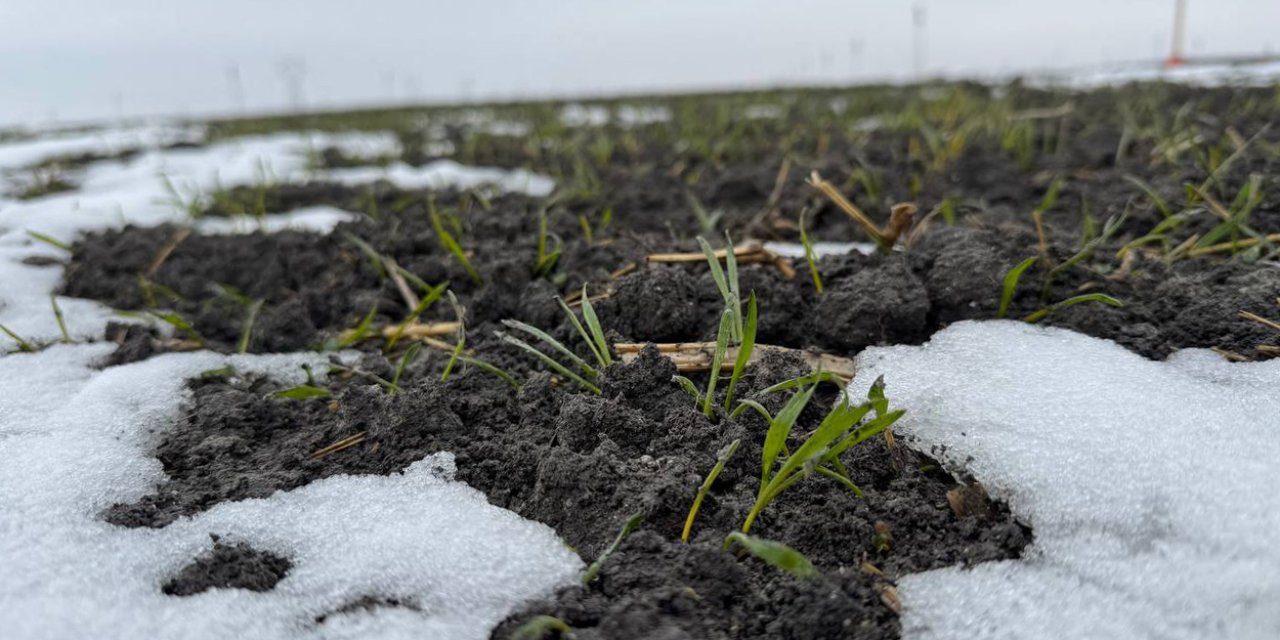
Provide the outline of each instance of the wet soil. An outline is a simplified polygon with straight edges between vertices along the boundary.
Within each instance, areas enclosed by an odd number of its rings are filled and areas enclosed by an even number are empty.
[[[590,563],[634,513],[644,518],[590,585],[569,588],[529,605],[493,633],[501,639],[534,614],[552,614],[572,625],[578,638],[891,638],[900,635],[892,587],[896,577],[933,568],[1018,557],[1032,536],[999,503],[957,509],[957,478],[901,437],[894,452],[880,438],[860,445],[842,457],[864,498],[822,477],[806,478],[766,510],[751,532],[793,546],[813,560],[821,575],[806,581],[720,549],[724,535],[740,526],[756,494],[765,424],[754,414],[711,421],[673,381],[674,365],[654,352],[603,371],[599,397],[555,379],[493,334],[504,318],[529,322],[588,355],[553,299],[588,286],[610,339],[636,343],[712,340],[723,303],[705,264],[646,264],[648,253],[697,250],[698,221],[688,196],[720,215],[714,237],[796,240],[795,214],[806,207],[817,240],[864,240],[847,218],[801,182],[811,169],[842,178],[859,166],[877,170],[879,191],[845,185],[859,205],[881,219],[889,204],[913,197],[925,213],[952,201],[953,221],[936,214],[918,222],[906,247],[890,253],[833,255],[817,262],[825,289],[818,294],[802,260],[793,279],[771,265],[742,265],[742,288],[760,298],[759,342],[851,356],[870,345],[921,343],[950,322],[996,317],[1005,273],[1029,256],[1040,256],[1015,289],[1008,316],[1015,319],[1081,293],[1106,293],[1124,305],[1082,304],[1057,310],[1041,322],[1109,339],[1153,359],[1187,347],[1214,347],[1237,359],[1264,358],[1280,336],[1238,312],[1276,317],[1280,269],[1254,251],[1171,260],[1159,242],[1118,257],[1119,249],[1165,219],[1125,176],[1136,175],[1171,202],[1206,173],[1191,153],[1173,160],[1149,138],[1129,136],[1117,111],[1130,94],[1104,90],[1071,96],[1074,115],[1053,127],[1054,151],[1020,159],[992,139],[973,139],[960,158],[941,168],[923,169],[910,133],[799,130],[806,153],[779,150],[772,141],[702,156],[670,143],[657,128],[610,134],[634,141],[594,168],[595,188],[559,194],[553,203],[511,194],[484,201],[471,194],[404,191],[385,183],[357,187],[312,183],[230,192],[207,215],[234,215],[256,197],[272,212],[325,203],[365,214],[328,235],[290,232],[229,237],[186,235],[174,227],[130,228],[87,235],[76,244],[61,292],[128,310],[179,312],[209,349],[234,351],[250,316],[246,300],[264,301],[249,330],[249,352],[323,349],[372,310],[378,328],[403,321],[409,309],[398,288],[353,237],[428,284],[447,282],[467,311],[467,347],[521,380],[520,391],[473,367],[439,381],[448,354],[428,348],[408,366],[397,395],[344,371],[329,378],[333,398],[290,401],[271,396],[278,383],[231,374],[191,381],[192,398],[179,421],[159,435],[155,453],[170,479],[138,503],[115,505],[103,517],[120,526],[159,527],[227,500],[261,497],[339,473],[393,473],[436,451],[454,452],[459,476],[501,506],[550,525]],[[1240,112],[1231,125],[1248,137],[1266,120],[1239,106],[1249,92],[1163,88],[1161,104],[1196,103],[1200,113],[1188,127],[1215,144],[1230,137],[1214,113]],[[525,167],[567,180],[572,162],[533,145],[492,137],[455,144],[483,164]],[[128,363],[173,347],[168,334],[120,325],[108,336],[122,346],[103,366]],[[1272,184],[1278,157],[1258,150],[1216,173],[1224,199],[1253,174]],[[689,545],[678,540],[690,503],[720,450],[736,439],[742,442],[701,508]],[[738,397],[806,371],[798,359],[776,356],[749,368]],[[388,378],[404,346],[382,354],[382,341],[367,341],[358,370]],[[538,212],[544,210],[559,260],[549,274],[537,276]],[[1264,188],[1249,223],[1265,233],[1280,230],[1280,201]],[[442,245],[430,220],[433,209],[467,252],[480,283]],[[1127,210],[1125,221],[1077,261],[1088,228]],[[1031,215],[1056,177],[1065,185],[1038,232]],[[1179,233],[1206,233],[1221,221],[1207,213],[1188,216]],[[830,394],[807,410],[794,431],[797,438],[817,425]],[[1061,98],[1027,91],[1024,108],[1055,107]],[[453,310],[441,302],[425,311],[421,321],[454,320]],[[315,452],[356,434],[360,444],[322,457]],[[784,393],[759,398],[775,412],[787,399]],[[778,180],[785,156],[796,165]]]
[[[288,572],[291,567],[289,560],[267,552],[259,551],[240,543],[223,543],[214,535],[214,545],[212,549],[196,558],[162,586],[162,593],[175,596],[189,596],[216,588],[231,588],[262,592],[271,590]]]

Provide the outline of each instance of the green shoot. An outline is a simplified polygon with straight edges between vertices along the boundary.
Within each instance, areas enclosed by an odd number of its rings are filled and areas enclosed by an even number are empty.
[[[562,298],[557,297],[557,301],[575,329],[589,348],[602,369],[612,364],[613,360],[605,334],[587,294],[586,286],[584,284],[581,296],[583,317],[586,322],[585,328],[574,312]]]
[[[389,393],[394,394],[398,393],[400,389],[399,382],[403,373],[409,364],[416,358],[422,347],[422,343],[418,342],[414,342],[405,352],[399,360],[388,388]]]
[[[764,508],[795,483],[814,472],[835,479],[861,497],[861,492],[843,472],[838,458],[847,449],[885,430],[903,414],[903,410],[883,413],[858,427],[863,418],[874,408],[888,407],[881,395],[883,382],[881,378],[874,384],[867,403],[856,406],[849,406],[847,395],[843,397],[841,403],[831,411],[812,434],[782,462],[781,468],[775,473],[770,473],[771,467],[775,462],[791,428],[785,425],[772,425],[766,439],[762,473],[762,484],[756,500],[740,531],[746,533]],[[807,403],[813,392],[811,387],[792,409],[797,416]],[[785,408],[774,421],[793,420],[787,417],[789,408]]]
[[[378,277],[379,281],[385,280],[387,276],[387,272],[385,262],[381,254],[365,241],[348,232],[343,232],[343,237],[358,248],[370,263],[374,269]]]
[[[628,518],[614,540],[584,572],[580,582],[584,585],[590,584],[596,578],[604,563],[617,549],[626,538],[637,529],[643,518],[642,513],[635,513]]]
[[[682,541],[687,543],[698,511],[705,497],[709,492],[711,487],[728,462],[732,457],[741,443],[741,439],[735,439],[718,454],[717,462],[702,484],[688,513],[681,536]]]
[[[690,192],[687,192],[686,198],[690,207],[696,218],[701,233],[705,234],[709,234],[714,231],[716,226],[723,214],[721,211],[708,212],[699,199]]]
[[[242,354],[247,352],[250,342],[254,325],[257,317],[265,301],[261,298],[253,301],[247,306],[246,317],[237,345],[236,352]]]
[[[1054,179],[1051,183],[1041,201],[1035,211],[1042,213],[1046,212],[1055,205],[1059,197],[1061,190],[1065,183],[1063,179],[1059,177]]]
[[[557,248],[552,252],[547,251],[547,240],[548,236],[546,208],[539,211],[539,232],[537,244],[537,253],[535,262],[532,272],[535,278],[545,277],[553,270],[561,254],[557,237]]]
[[[1038,257],[1034,256],[1026,259],[1008,271],[1004,277],[999,308],[997,314],[997,318],[1006,318],[1008,309],[1022,274],[1037,261]]]
[[[50,301],[55,319],[60,331],[62,343],[71,343],[72,341],[65,323],[64,315],[57,302],[55,295],[50,295]]]
[[[1099,293],[1093,293],[1076,296],[1050,305],[1023,317],[1024,322],[1034,323],[1061,309],[1082,303],[1091,302],[1097,302],[1116,307],[1122,307],[1124,303],[1113,297]]]
[[[758,396],[797,388],[809,385],[826,382],[832,384],[841,389],[845,387],[844,379],[834,373],[820,370],[813,373],[786,380],[778,383],[758,392]]]
[[[1117,233],[1128,217],[1128,208],[1124,212],[1107,220],[1100,234],[1085,243],[1077,253],[1052,269],[1046,274],[1041,293],[1042,297],[1047,297],[1056,277],[1091,257],[1101,245],[1107,242]]]
[[[35,240],[49,245],[55,248],[68,252],[72,252],[73,248],[68,244],[61,241],[49,235],[29,230],[27,231],[28,236]]]
[[[818,574],[811,562],[801,553],[784,544],[738,532],[732,532],[726,538],[724,544],[726,550],[730,549],[736,543],[753,556],[777,568],[800,578],[809,578]]]
[[[799,226],[801,243],[804,249],[805,258],[817,293],[820,294],[823,292],[823,285],[820,273],[817,266],[817,261],[811,240],[806,230],[805,221],[807,209],[802,211],[799,217]]]
[[[742,316],[734,248],[731,242],[727,244],[725,252],[726,268],[722,268],[718,258],[708,242],[701,237],[697,239],[708,261],[714,281],[724,300],[726,311],[731,314],[732,323],[729,341],[735,344],[741,342]]]
[[[375,316],[377,311],[377,305],[375,302],[360,322],[354,329],[343,332],[337,343],[338,348],[346,348],[363,340],[370,334]]]
[[[162,313],[150,310],[149,314],[173,327],[189,339],[198,343],[203,344],[204,340],[203,336],[197,331],[191,323],[175,312]]]
[[[31,342],[23,338],[4,325],[0,323],[0,332],[2,332],[8,336],[16,342],[20,351],[28,353],[33,353],[38,350]]]
[[[408,327],[418,320],[423,313],[442,296],[448,287],[449,283],[445,282],[430,288],[409,314],[388,339],[386,350],[393,349]]]
[[[462,363],[474,366],[495,376],[507,383],[515,389],[519,391],[520,387],[518,382],[512,375],[490,363],[476,358],[472,358],[461,354],[457,359]]]
[[[745,325],[742,332],[742,341],[739,347],[729,384],[726,389],[726,394],[723,407],[724,411],[728,414],[732,405],[734,391],[750,359],[755,343],[758,317],[756,297],[753,290],[749,297],[748,304],[748,313]],[[714,366],[713,374],[718,371]]]
[[[1151,201],[1161,213],[1163,218],[1167,219],[1173,215],[1167,203],[1155,191],[1152,186],[1135,176],[1126,174],[1125,179],[1139,188]]]
[[[517,337],[501,332],[496,332],[497,336],[504,341],[518,347],[534,356],[553,370],[566,378],[575,382],[584,388],[598,395],[602,393],[600,388],[580,375],[572,371],[550,356]],[[554,349],[567,357],[576,365],[594,379],[598,374],[593,368],[557,340],[540,330],[524,323],[512,320],[504,320],[503,324],[510,328],[519,330],[529,334],[548,344]]]
[[[465,317],[465,310],[458,301],[452,291],[448,291],[447,293],[451,307],[453,308],[458,326],[455,339],[455,346],[441,376],[441,382],[446,382],[465,347],[466,338]]]
[[[728,308],[722,314],[717,336],[717,341],[712,360],[706,392],[703,396],[703,414],[710,418],[713,414],[712,407],[715,391],[727,349],[729,337],[732,330],[732,314]]]
[[[440,214],[436,211],[434,197],[428,199],[430,218],[433,228],[442,247],[454,255],[469,277],[476,286],[481,286],[484,282],[471,263],[465,252],[455,238],[444,226]]]
[[[324,388],[309,384],[305,384],[278,391],[271,394],[275,397],[285,399],[294,400],[318,398],[327,398],[331,397],[330,391]]]
[[[537,615],[513,631],[507,640],[543,640],[549,637],[554,633],[567,637],[571,634],[572,628],[562,620],[556,617],[548,615]]]

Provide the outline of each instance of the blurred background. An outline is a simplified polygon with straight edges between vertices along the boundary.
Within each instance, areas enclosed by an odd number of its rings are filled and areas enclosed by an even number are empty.
[[[1177,0],[993,0],[890,2],[851,0],[653,0],[641,3],[593,0],[497,0],[417,2],[406,0],[346,0],[190,2],[49,0],[0,4],[0,126],[161,115],[184,116],[227,115],[393,104],[590,96],[606,94],[970,77],[998,79],[1020,74],[1087,73],[1109,69],[1155,69],[1172,53]],[[1276,0],[1187,0],[1183,52],[1189,59],[1225,56],[1268,56],[1280,49],[1280,3]]]

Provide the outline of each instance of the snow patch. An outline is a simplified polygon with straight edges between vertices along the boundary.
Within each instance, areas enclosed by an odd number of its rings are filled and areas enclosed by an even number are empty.
[[[399,162],[383,167],[355,167],[329,170],[320,174],[320,178],[350,184],[362,184],[384,179],[406,189],[442,189],[450,187],[465,189],[488,185],[493,186],[502,191],[523,193],[537,197],[548,196],[556,185],[551,178],[520,169],[509,170],[501,169],[468,167],[450,160],[438,160],[420,167],[415,167]]]
[[[574,580],[582,562],[548,528],[488,504],[484,495],[452,479],[452,455],[439,453],[391,476],[337,476],[267,498],[223,504],[158,530],[126,529],[105,524],[96,516],[112,503],[136,500],[165,478],[159,462],[149,455],[152,432],[174,421],[187,377],[230,363],[240,371],[258,371],[300,383],[300,363],[322,364],[317,354],[224,357],[213,353],[172,354],[98,372],[88,366],[114,345],[57,345],[39,353],[0,357],[0,453],[0,545],[0,623],[7,637],[30,639],[101,638],[305,638],[336,637],[481,639],[519,603]],[[162,595],[160,585],[211,545],[210,533],[288,558],[294,566],[272,591],[215,590],[185,598]],[[415,603],[418,609],[341,615],[320,626],[314,620],[368,594]]]
[[[820,241],[811,243],[815,257],[819,258],[829,255],[845,255],[854,251],[869,255],[877,252],[877,247],[874,243],[856,242],[833,242]],[[769,241],[764,243],[764,248],[783,257],[792,258],[805,258],[804,244],[792,242]]]
[[[1011,638],[1280,638],[1280,477],[1274,468],[1280,449],[1280,361],[1232,365],[1208,350],[1182,350],[1163,363],[1144,359],[1111,342],[1066,331],[1004,321],[958,323],[935,335],[928,344],[868,349],[858,357],[859,373],[849,393],[858,398],[878,375],[884,375],[890,400],[909,411],[895,429],[951,465],[965,467],[996,497],[1007,501],[1018,518],[1033,527],[1035,540],[1022,560],[984,564],[972,569],[951,568],[902,578],[904,637],[934,639]]]

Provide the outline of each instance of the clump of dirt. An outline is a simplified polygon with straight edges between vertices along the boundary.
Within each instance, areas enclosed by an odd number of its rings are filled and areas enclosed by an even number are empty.
[[[175,596],[189,596],[216,588],[231,588],[262,592],[271,590],[290,570],[292,563],[287,559],[268,552],[258,550],[241,543],[225,543],[213,535],[214,545],[212,549],[196,558],[162,586],[163,593]]]

